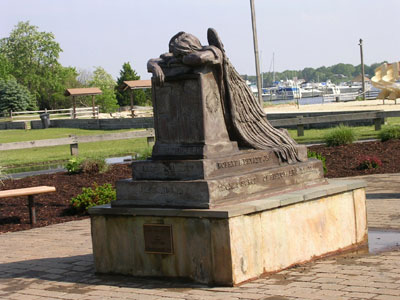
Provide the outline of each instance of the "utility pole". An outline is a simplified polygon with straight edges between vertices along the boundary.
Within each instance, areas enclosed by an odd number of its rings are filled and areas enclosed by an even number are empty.
[[[272,62],[273,74],[273,85],[276,80],[275,79],[275,66],[274,51],[273,54]]]
[[[255,55],[256,75],[257,81],[258,95],[258,99],[261,106],[262,107],[263,106],[262,95],[262,90],[260,74],[259,58],[258,51],[258,45],[256,27],[256,19],[254,5],[254,0],[250,0],[251,13],[252,21],[253,36],[254,50]]]
[[[360,49],[361,63],[361,67],[362,85],[362,99],[365,100],[365,72],[364,67],[363,54],[363,50],[362,43],[363,41],[360,37],[359,43]]]
[[[261,82],[261,91],[263,88],[263,81],[264,81],[262,69],[262,51],[260,51],[260,66]]]

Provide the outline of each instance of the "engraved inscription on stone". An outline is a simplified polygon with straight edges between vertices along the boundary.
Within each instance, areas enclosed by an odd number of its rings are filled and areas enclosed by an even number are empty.
[[[305,174],[308,172],[313,170],[313,167],[310,165],[306,166],[297,166],[290,169],[274,173],[264,175],[263,180],[265,182],[271,180],[273,181],[274,180],[280,179],[286,177]]]
[[[245,158],[237,160],[233,160],[220,162],[217,162],[217,169],[221,169],[234,167],[248,165],[252,165],[266,162],[270,159],[270,155],[265,155],[261,156],[253,157],[249,158]]]
[[[218,185],[218,189],[220,192],[227,191],[233,191],[238,190],[242,188],[254,185],[269,185],[274,183],[274,181],[292,177],[295,176],[300,175],[304,176],[311,173],[314,173],[315,170],[311,164],[306,166],[291,166],[288,168],[279,171],[271,172],[264,173],[257,176],[247,177],[243,177],[238,179],[230,180],[231,181],[226,180]]]
[[[144,224],[143,227],[145,247],[145,253],[166,254],[174,254],[173,244],[172,225],[160,224]]]
[[[227,190],[225,191],[227,191],[236,189],[241,187],[245,187],[256,184],[256,177],[251,177],[253,178],[249,178],[239,179],[239,181],[223,184],[218,185],[218,189],[221,191]]]

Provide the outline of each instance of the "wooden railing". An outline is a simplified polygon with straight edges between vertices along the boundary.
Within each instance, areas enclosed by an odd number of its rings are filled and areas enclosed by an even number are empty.
[[[101,141],[116,140],[145,137],[147,138],[147,144],[154,142],[155,133],[153,127],[145,130],[117,133],[88,136],[70,136],[66,138],[52,139],[31,141],[7,143],[0,143],[0,151],[7,150],[12,150],[30,148],[64,145],[70,145],[71,151],[71,155],[77,155],[78,143],[96,142]],[[375,130],[380,130],[385,118],[390,117],[400,117],[400,110],[398,111],[387,111],[365,112],[329,115],[312,117],[306,117],[300,116],[292,118],[270,120],[271,124],[276,127],[284,127],[297,126],[297,136],[304,136],[304,125],[311,124],[336,123],[359,120],[373,120],[374,122]]]
[[[44,110],[32,111],[24,111],[14,112],[12,110],[9,114],[10,121],[25,121],[36,120],[40,119],[40,114],[45,113],[50,113],[50,118],[57,119],[69,119],[73,118],[73,111],[71,107],[67,109]],[[97,107],[91,108],[93,107],[85,107],[81,108],[76,108],[76,114],[77,118],[80,117],[89,117],[98,118],[99,114],[99,108]]]
[[[303,117],[301,116],[293,118],[270,120],[270,122],[273,126],[282,127],[297,126],[297,136],[304,136],[304,125],[310,124],[333,123],[337,123],[349,121],[362,120],[374,120],[375,130],[380,130],[385,118],[390,117],[400,117],[400,111],[377,111],[375,112],[362,112],[358,113],[329,115],[312,117]]]
[[[124,139],[141,138],[146,137],[148,145],[154,141],[154,129],[147,129],[145,130],[124,132],[118,133],[107,134],[88,136],[78,136],[72,135],[66,138],[50,139],[30,141],[19,142],[5,143],[0,143],[0,151],[11,150],[25,149],[29,148],[46,147],[64,145],[70,145],[71,155],[78,155],[78,144],[81,143],[97,142],[101,141],[120,140]]]

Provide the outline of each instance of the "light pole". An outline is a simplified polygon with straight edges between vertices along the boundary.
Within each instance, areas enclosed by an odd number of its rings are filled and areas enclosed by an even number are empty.
[[[363,41],[360,37],[359,44],[360,48],[361,64],[361,68],[362,86],[362,99],[365,100],[365,72],[364,67],[363,54],[363,50],[362,43]]]
[[[252,21],[253,36],[254,50],[255,55],[256,75],[257,81],[258,95],[258,99],[261,106],[263,106],[262,95],[262,88],[260,74],[259,58],[258,51],[258,45],[256,27],[256,21],[254,5],[254,0],[250,0],[251,13]]]

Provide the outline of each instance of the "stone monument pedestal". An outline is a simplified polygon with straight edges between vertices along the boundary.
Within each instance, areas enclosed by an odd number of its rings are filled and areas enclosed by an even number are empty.
[[[358,247],[367,243],[367,227],[364,182],[353,180],[328,180],[325,184],[276,195],[266,198],[208,209],[151,208],[98,206],[90,209],[94,258],[96,272],[122,274],[137,276],[183,277],[207,284],[232,286],[268,273],[274,272],[330,254]]]
[[[117,198],[112,204],[90,208],[95,269],[99,273],[111,273],[138,276],[185,277],[201,283],[230,286],[335,252],[357,247],[367,242],[367,228],[364,183],[359,181],[324,180],[321,160],[307,159],[307,147],[294,142],[286,131],[272,127],[251,91],[227,58],[222,43],[214,29],[208,29],[209,46],[202,47],[197,38],[183,32],[176,34],[169,42],[170,52],[148,62],[148,70],[153,73],[152,86],[155,138],[151,159],[132,163],[132,177],[116,182]]]

